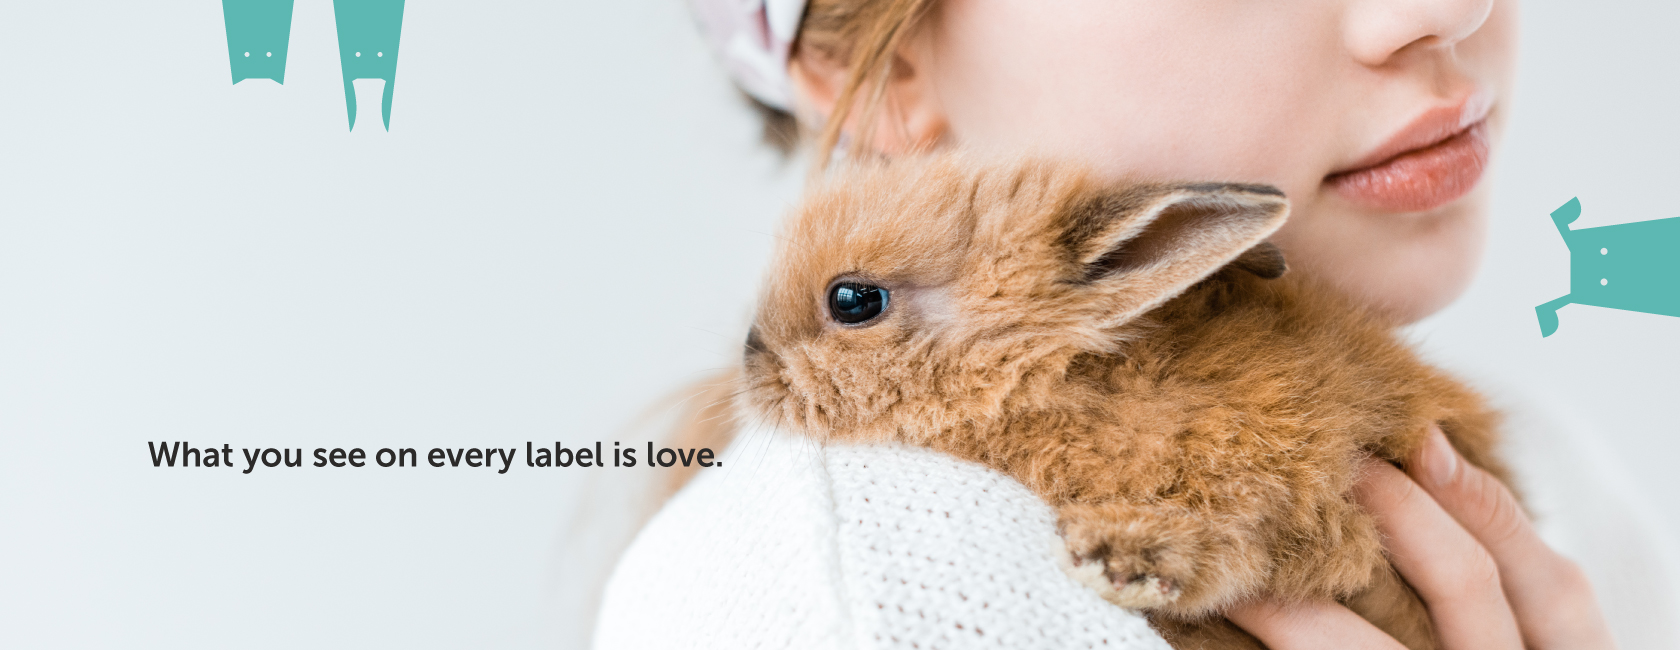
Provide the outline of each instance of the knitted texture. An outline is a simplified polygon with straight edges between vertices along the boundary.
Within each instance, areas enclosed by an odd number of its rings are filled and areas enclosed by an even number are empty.
[[[1110,648],[1164,650],[1168,648],[1140,616],[1109,604],[1062,572],[1055,556],[1054,516],[1048,507],[1018,483],[992,470],[924,450],[902,447],[819,446],[763,429],[744,435],[722,458],[724,467],[707,470],[666,507],[628,549],[606,590],[594,647],[605,649],[680,648],[898,648],[919,650],[977,648]]]
[[[595,647],[658,650],[685,648],[826,650],[855,647],[840,590],[836,522],[827,478],[813,444],[779,437],[762,439],[767,445],[743,436],[720,459],[723,466],[708,469],[669,502],[632,543],[608,582],[596,631]]]
[[[1053,511],[1019,483],[989,469],[925,450],[901,447],[834,446],[826,449],[825,460],[839,521],[838,548],[844,587],[854,610],[856,636],[869,648],[1168,648],[1140,617],[1110,604],[1063,573],[1051,551],[1058,548]]]

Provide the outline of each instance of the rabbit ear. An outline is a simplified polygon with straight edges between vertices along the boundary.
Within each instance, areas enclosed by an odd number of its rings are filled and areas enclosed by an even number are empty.
[[[1262,242],[1239,255],[1230,265],[1265,279],[1275,279],[1285,274],[1288,270],[1287,262],[1282,252],[1276,245],[1269,242]]]
[[[1158,305],[1255,248],[1284,223],[1289,206],[1281,190],[1265,185],[1203,183],[1136,187],[1092,199],[1071,213],[1060,242],[1067,247],[1077,265],[1078,281],[1091,286],[1107,298],[1105,311],[1121,322]],[[1272,247],[1244,257],[1244,263],[1256,262],[1259,276],[1282,274],[1282,258]]]

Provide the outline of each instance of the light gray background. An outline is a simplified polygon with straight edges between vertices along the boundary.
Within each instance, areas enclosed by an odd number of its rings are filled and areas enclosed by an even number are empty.
[[[524,440],[582,442],[610,437],[656,395],[732,360],[776,214],[797,193],[799,174],[754,142],[755,125],[706,56],[678,0],[591,2],[408,2],[390,133],[379,128],[377,82],[361,87],[361,124],[348,134],[329,1],[297,0],[286,86],[255,80],[230,87],[219,3],[15,3],[0,12],[0,647],[566,647],[578,623],[557,605],[569,559],[558,551],[580,470],[348,469],[152,469],[145,441],[185,439],[199,445],[330,447],[521,446]],[[1494,238],[1482,277],[1458,304],[1415,330],[1432,357],[1488,381],[1513,386],[1592,423],[1627,477],[1669,522],[1680,520],[1680,427],[1672,417],[1680,360],[1680,319],[1575,306],[1564,310],[1559,334],[1540,340],[1532,307],[1567,292],[1567,251],[1545,214],[1573,196],[1582,197],[1585,226],[1677,216],[1674,179],[1680,176],[1680,42],[1670,36],[1680,5],[1546,2],[1525,7],[1523,65],[1509,136],[1497,169]]]

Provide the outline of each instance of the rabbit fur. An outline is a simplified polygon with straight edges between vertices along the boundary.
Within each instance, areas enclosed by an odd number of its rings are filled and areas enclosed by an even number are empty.
[[[1283,259],[1267,239],[1287,218],[1288,202],[1270,186],[1218,183],[1144,183],[1107,179],[1078,164],[1032,159],[1003,162],[950,154],[840,170],[819,183],[790,214],[764,287],[736,382],[741,413],[822,441],[903,444],[929,448],[994,468],[1025,484],[1056,511],[1067,571],[1118,605],[1142,611],[1176,648],[1261,648],[1259,643],[1217,614],[1255,594],[1340,600],[1414,650],[1435,647],[1427,611],[1386,561],[1373,519],[1349,496],[1363,463],[1372,457],[1397,463],[1420,445],[1434,422],[1468,461],[1506,477],[1495,453],[1497,416],[1474,391],[1423,362],[1394,335],[1392,323],[1298,274],[1283,275]],[[885,309],[867,322],[845,325],[834,318],[830,295],[839,282],[885,289]]]

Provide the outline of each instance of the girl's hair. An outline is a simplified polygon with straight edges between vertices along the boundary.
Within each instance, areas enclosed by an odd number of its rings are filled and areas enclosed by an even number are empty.
[[[846,79],[832,112],[816,135],[815,159],[819,168],[827,164],[847,123],[855,116],[860,129],[851,135],[850,149],[855,153],[870,150],[875,121],[891,75],[895,52],[932,4],[934,0],[808,0],[794,45],[793,56],[815,56],[845,67]],[[796,149],[803,134],[795,116],[748,98],[750,102],[763,117],[763,140],[789,155]]]

